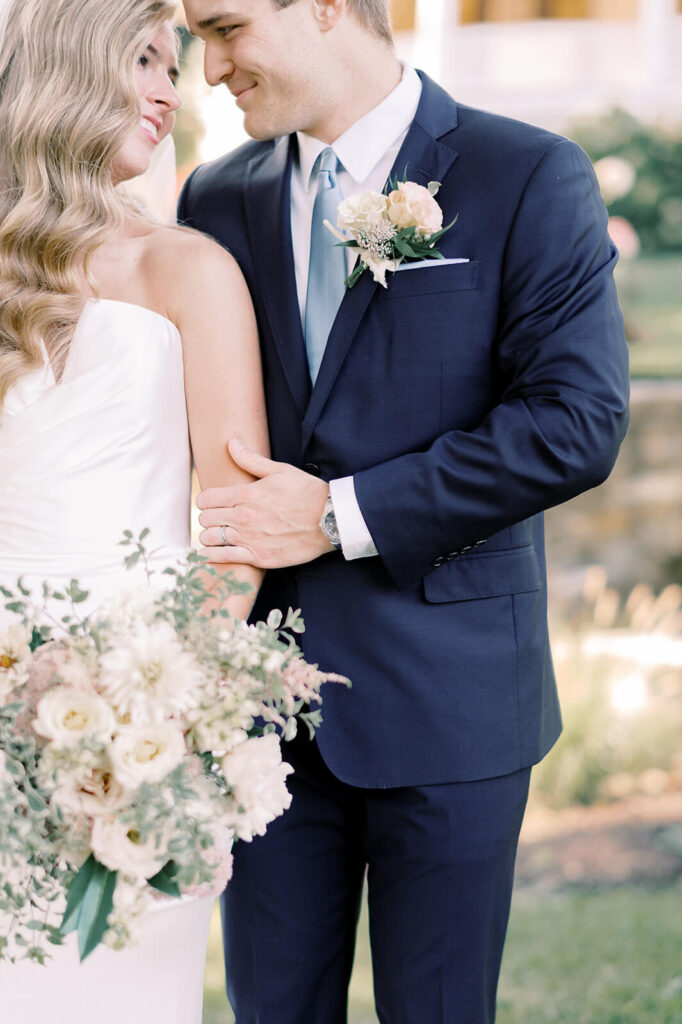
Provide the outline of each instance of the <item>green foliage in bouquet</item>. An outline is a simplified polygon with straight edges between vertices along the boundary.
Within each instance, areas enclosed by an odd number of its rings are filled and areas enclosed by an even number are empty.
[[[320,686],[327,680],[348,682],[305,662],[294,638],[304,627],[298,611],[272,612],[267,622],[249,625],[231,616],[225,601],[250,587],[213,569],[193,552],[182,563],[155,573],[146,548],[148,530],[138,537],[125,532],[126,568],[145,570],[146,584],[136,585],[85,615],[81,611],[89,596],[75,579],[59,590],[45,584],[37,602],[20,580],[15,591],[0,587],[15,621],[0,633],[0,924],[0,959],[46,959],[45,942],[59,944],[75,930],[82,960],[103,940],[116,949],[129,945],[154,893],[170,897],[221,891],[230,876],[232,837],[249,841],[290,805],[285,779],[292,769],[281,758],[280,738],[291,739],[302,721],[312,733],[320,723]]]

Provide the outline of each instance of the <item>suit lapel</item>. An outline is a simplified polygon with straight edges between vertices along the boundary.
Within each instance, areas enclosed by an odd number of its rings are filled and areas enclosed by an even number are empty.
[[[304,415],[309,400],[311,388],[298,303],[291,236],[290,183],[292,152],[289,138],[281,138],[264,154],[259,154],[249,163],[244,186],[244,199],[249,240],[260,294],[263,300],[275,348],[300,415]]]
[[[409,180],[425,185],[430,181],[443,181],[458,155],[451,147],[439,143],[438,138],[456,127],[456,106],[449,96],[422,74],[423,84],[422,95],[417,113],[394,163],[390,177],[401,180],[406,172]],[[365,271],[354,288],[346,291],[332,328],[319,372],[303,422],[302,438],[304,447],[307,445],[368,307],[378,287],[369,271]],[[390,272],[386,281],[390,290],[391,284]]]

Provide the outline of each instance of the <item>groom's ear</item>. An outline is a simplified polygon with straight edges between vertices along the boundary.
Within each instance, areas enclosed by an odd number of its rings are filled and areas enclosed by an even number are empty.
[[[313,13],[316,20],[322,31],[328,31],[336,26],[345,12],[347,11],[348,5],[347,0],[312,0]]]

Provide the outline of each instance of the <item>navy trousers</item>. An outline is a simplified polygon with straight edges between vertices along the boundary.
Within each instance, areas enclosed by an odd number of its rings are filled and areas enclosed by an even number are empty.
[[[489,780],[397,789],[359,789],[342,783],[329,772],[315,745],[306,735],[284,746],[285,757],[296,769],[288,781],[293,797],[292,807],[268,828],[267,836],[236,845],[234,875],[222,899],[228,997],[238,1024],[347,1024],[347,988],[354,956],[355,935],[364,880],[367,871],[371,945],[377,1013],[382,1024],[493,1024],[497,984],[508,918],[518,836],[527,799],[530,768]]]

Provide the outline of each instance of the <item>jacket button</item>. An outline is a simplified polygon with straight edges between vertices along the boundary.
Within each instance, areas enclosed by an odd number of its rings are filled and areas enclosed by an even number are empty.
[[[321,473],[320,467],[316,464],[311,462],[305,462],[302,467],[303,471],[309,474],[319,477]]]
[[[439,556],[431,562],[433,568],[437,568],[443,565],[446,561],[445,556]]]

